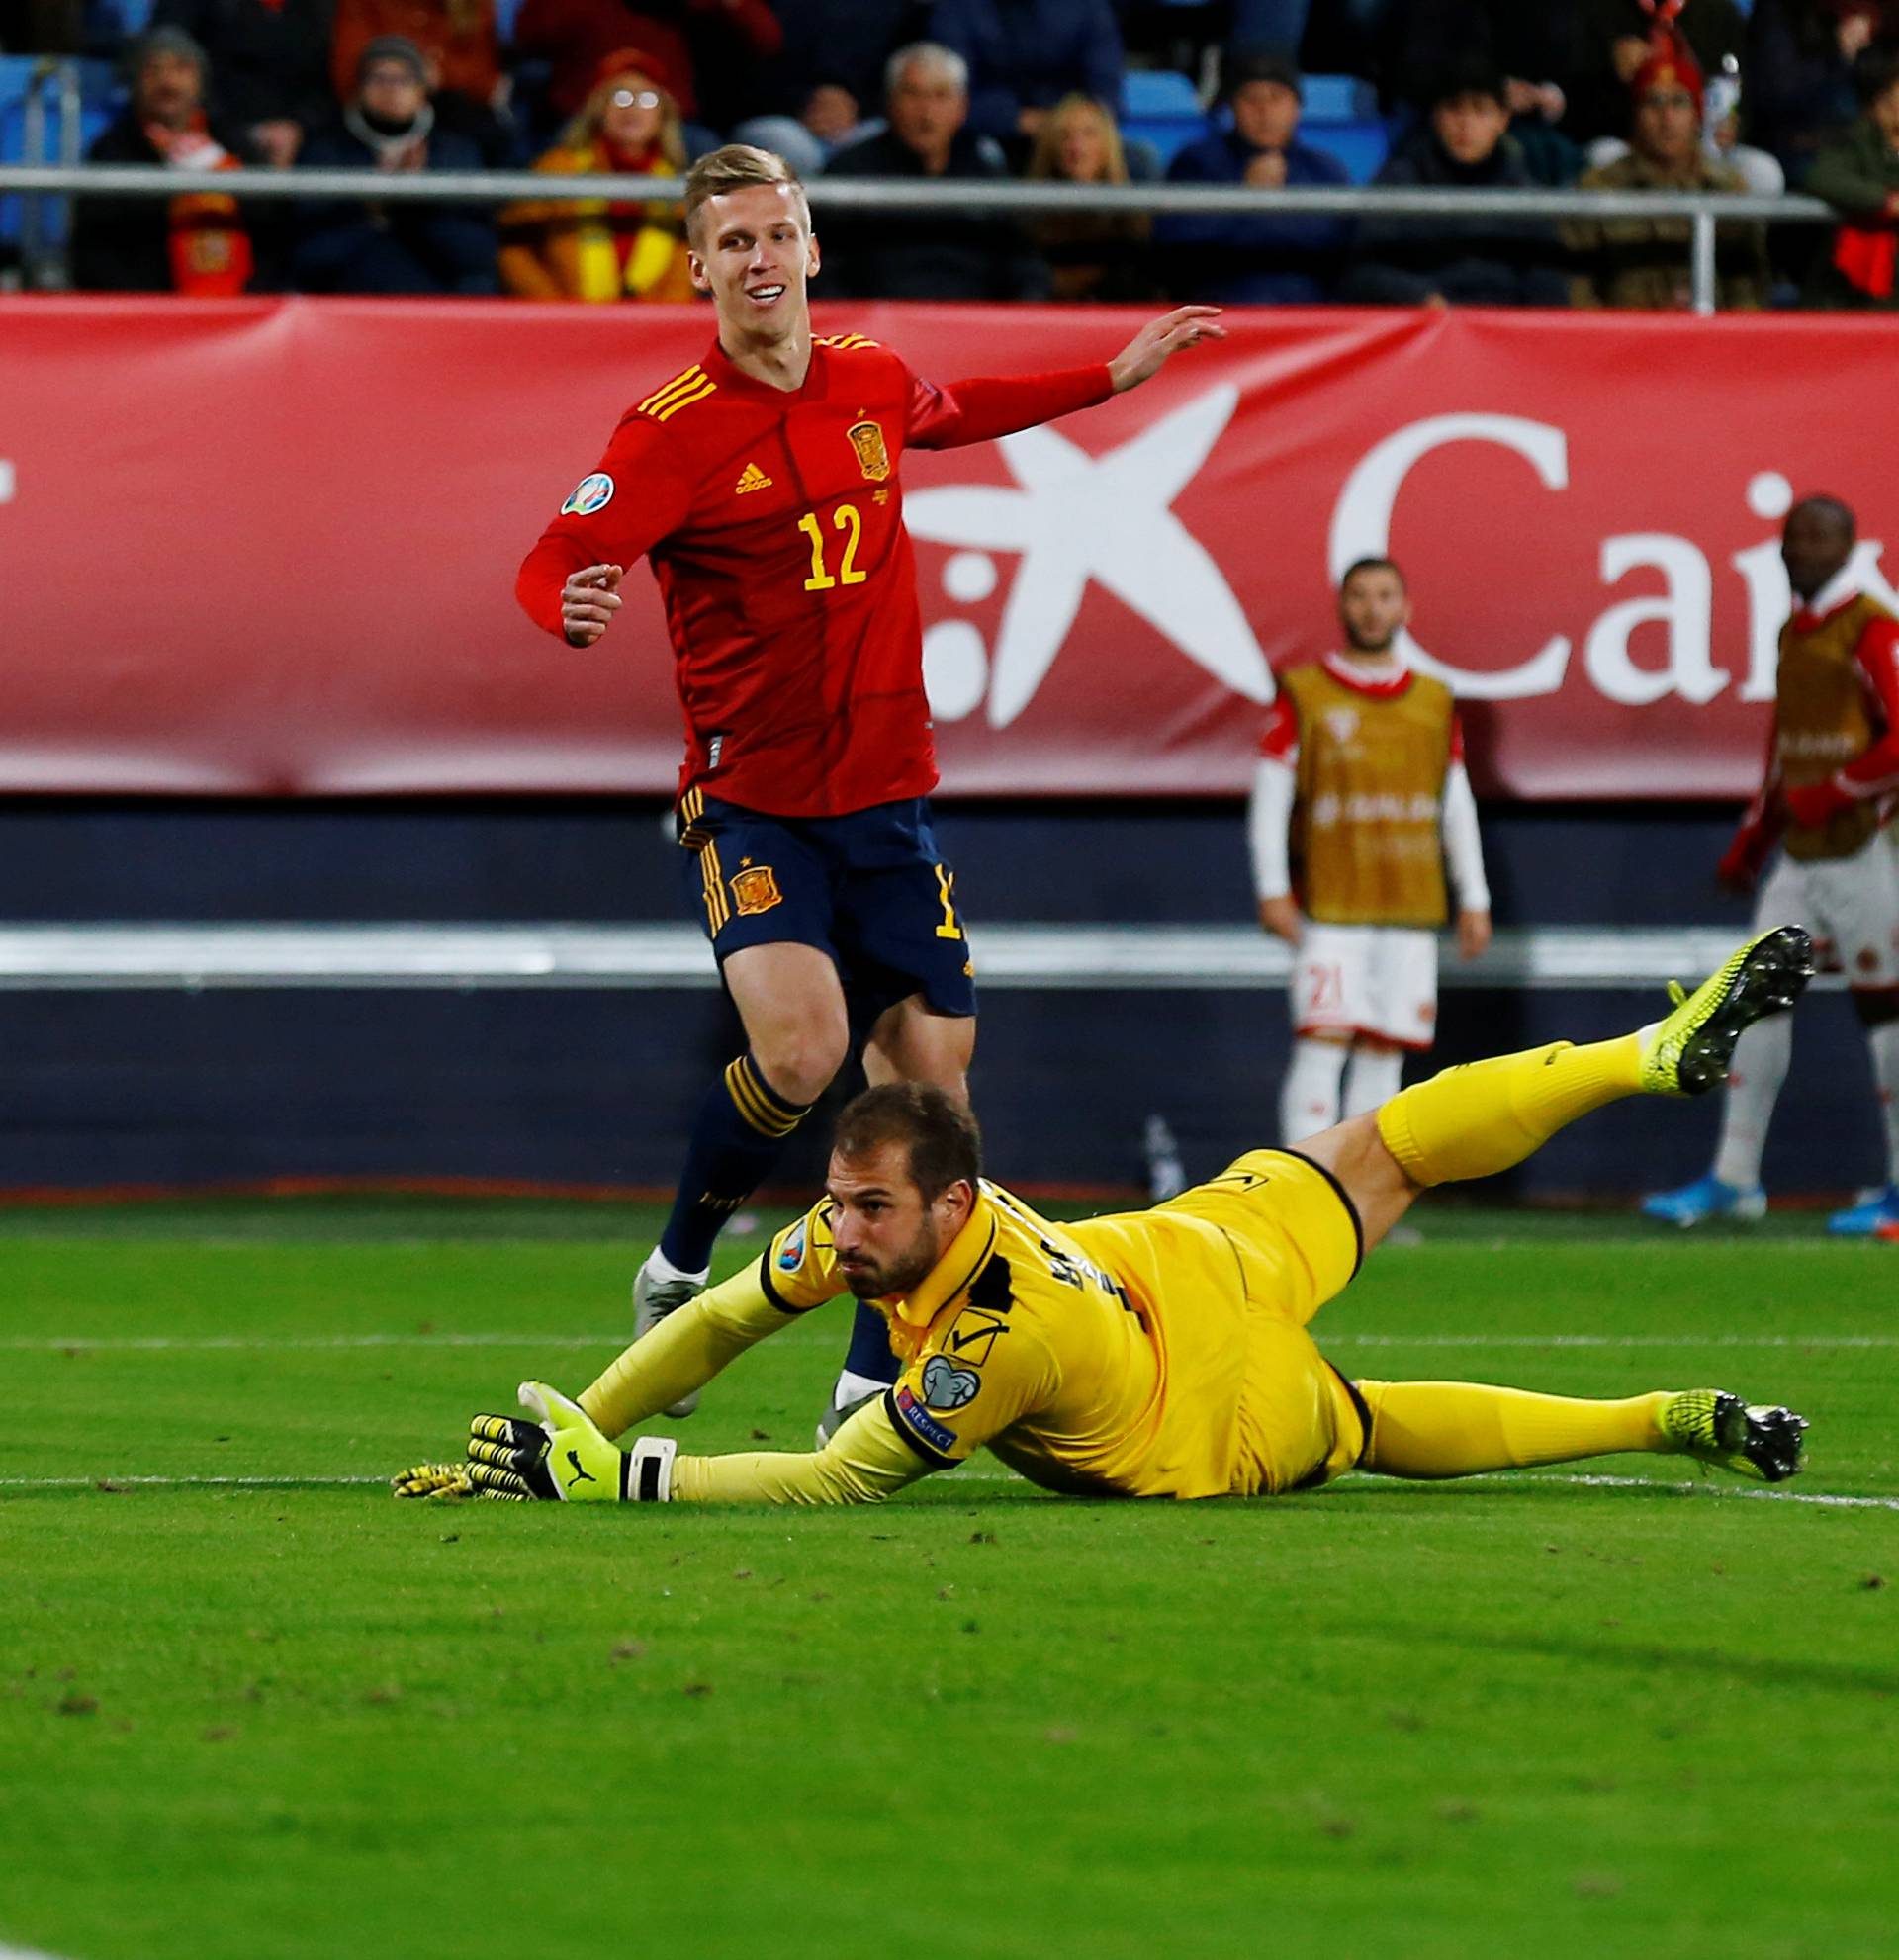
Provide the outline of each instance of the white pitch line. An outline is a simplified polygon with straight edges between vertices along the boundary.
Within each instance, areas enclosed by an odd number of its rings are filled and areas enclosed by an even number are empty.
[[[0,1488],[31,1489],[90,1489],[103,1485],[150,1488],[237,1488],[282,1489],[313,1487],[388,1486],[389,1476],[313,1475],[309,1476],[249,1476],[188,1475],[178,1476],[105,1473],[90,1476],[33,1477],[0,1477]],[[4,1949],[0,1948],[0,1960],[8,1960]]]
[[[1864,1508],[1899,1511],[1899,1495],[1854,1495],[1790,1490],[1745,1483],[1680,1482],[1596,1473],[1575,1473],[1522,1475],[1503,1472],[1491,1475],[1517,1487],[1543,1484],[1641,1489],[1690,1497],[1747,1498],[1836,1508]],[[1417,1480],[1376,1478],[1354,1488],[1396,1494],[1420,1488]],[[1454,1480],[1461,1483],[1477,1482],[1477,1478]]]
[[[0,1960],[58,1960],[58,1956],[54,1956],[36,1949],[20,1948],[0,1942]]]
[[[10,1337],[0,1340],[0,1351],[59,1353],[74,1350],[105,1352],[197,1352],[346,1351],[388,1349],[576,1349],[625,1346],[625,1329],[592,1334],[441,1333],[286,1336],[125,1337],[113,1336]],[[1352,1332],[1320,1330],[1321,1345],[1407,1348],[1519,1348],[1792,1349],[1884,1350],[1899,1347],[1899,1334],[1644,1334],[1638,1335]]]
[[[1539,1485],[1595,1487],[1657,1491],[1676,1496],[1756,1499],[1819,1507],[1899,1511],[1899,1496],[1810,1492],[1736,1483],[1682,1482],[1596,1473],[1521,1474],[1504,1471],[1478,1477],[1429,1481],[1438,1490],[1450,1481],[1467,1488],[1485,1480],[1519,1488]],[[116,1474],[100,1477],[0,1478],[0,1488],[27,1490],[91,1489],[101,1484],[155,1489],[295,1489],[324,1487],[385,1487],[391,1479],[381,1476],[180,1476]],[[1422,1494],[1425,1480],[1390,1479],[1354,1472],[1353,1493]],[[957,1482],[1023,1486],[1025,1480],[1011,1472],[960,1470],[946,1473]],[[0,1960],[16,1960],[9,1950],[0,1946]]]
[[[12,1337],[0,1341],[0,1350],[35,1352],[61,1352],[72,1348],[115,1352],[361,1350],[387,1348],[570,1348],[625,1346],[626,1330],[591,1335],[484,1333],[319,1335],[306,1336],[105,1337]]]

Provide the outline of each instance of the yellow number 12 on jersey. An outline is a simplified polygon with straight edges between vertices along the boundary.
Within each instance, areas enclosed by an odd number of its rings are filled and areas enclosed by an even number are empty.
[[[854,505],[847,503],[837,507],[833,514],[833,528],[846,536],[838,575],[834,578],[826,569],[824,550],[825,540],[817,512],[807,512],[799,520],[798,528],[809,538],[811,549],[811,573],[803,582],[803,589],[812,591],[864,582],[868,575],[855,565],[861,532],[861,516]]]

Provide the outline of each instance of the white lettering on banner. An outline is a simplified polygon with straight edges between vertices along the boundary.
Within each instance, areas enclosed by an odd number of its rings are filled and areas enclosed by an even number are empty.
[[[973,710],[986,689],[989,726],[1006,728],[1029,706],[1066,640],[1090,579],[1100,583],[1225,686],[1258,703],[1274,698],[1270,668],[1245,615],[1216,561],[1169,507],[1206,461],[1239,403],[1238,388],[1226,383],[1144,427],[1118,449],[1094,456],[1046,426],[1003,437],[998,446],[1019,488],[967,485],[923,489],[906,497],[905,518],[913,535],[936,543],[1022,555],[985,675],[980,638],[967,621],[941,621],[924,636],[925,671],[934,715],[948,723]],[[944,586],[952,599],[991,589],[966,549],[948,561]]]
[[[1385,555],[1389,550],[1392,518],[1398,495],[1410,469],[1432,450],[1459,441],[1484,441],[1507,448],[1531,463],[1545,487],[1555,491],[1569,488],[1567,438],[1561,429],[1519,417],[1483,413],[1450,413],[1406,425],[1377,444],[1351,472],[1335,507],[1328,542],[1329,575],[1335,586],[1348,566],[1361,557]],[[1401,649],[1411,666],[1442,680],[1464,699],[1508,700],[1554,693],[1562,686],[1572,649],[1566,636],[1553,636],[1536,655],[1513,668],[1469,672],[1429,654],[1406,629],[1400,636]]]
[[[1631,598],[1605,610],[1591,627],[1584,648],[1584,667],[1591,680],[1606,698],[1629,707],[1647,705],[1673,691],[1697,705],[1709,701],[1729,684],[1730,675],[1713,668],[1711,657],[1712,581],[1706,557],[1686,540],[1666,534],[1642,533],[1606,538],[1600,550],[1600,577],[1610,586],[1637,567],[1650,566],[1662,571],[1669,586],[1665,593]],[[1661,668],[1638,668],[1630,652],[1629,637],[1638,626],[1660,623],[1669,628],[1669,659]]]
[[[15,466],[12,461],[0,458],[0,502],[11,501],[15,495],[16,486],[16,475]]]
[[[1733,676],[1713,664],[1712,576],[1705,555],[1689,540],[1665,533],[1637,533],[1605,538],[1600,549],[1599,577],[1610,586],[1638,567],[1651,566],[1665,575],[1666,592],[1620,601],[1594,621],[1584,645],[1584,671],[1599,693],[1620,705],[1645,706],[1672,695],[1702,706],[1726,689]],[[1455,412],[1406,425],[1380,441],[1353,470],[1335,506],[1328,543],[1329,572],[1334,584],[1357,558],[1387,554],[1396,500],[1411,468],[1434,449],[1458,441],[1490,441],[1530,461],[1549,490],[1568,489],[1567,437],[1560,428],[1513,416]],[[1791,595],[1776,537],[1730,557],[1747,589],[1749,667],[1739,699],[1755,704],[1775,698],[1778,632],[1791,607]],[[1412,666],[1445,681],[1466,700],[1516,700],[1558,692],[1566,677],[1572,642],[1554,635],[1535,656],[1513,668],[1472,673],[1430,654],[1405,630],[1399,641]],[[1762,472],[1748,484],[1748,506],[1757,516],[1778,521],[1793,503],[1789,480],[1777,472]],[[1899,611],[1899,594],[1879,571],[1882,543],[1862,539],[1852,560],[1862,591]],[[1643,624],[1663,624],[1669,632],[1667,661],[1657,669],[1636,665],[1629,638]]]

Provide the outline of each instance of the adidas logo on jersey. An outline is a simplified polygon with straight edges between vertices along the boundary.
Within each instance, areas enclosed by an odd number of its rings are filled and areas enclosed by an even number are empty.
[[[748,462],[734,489],[734,494],[739,495],[771,487],[774,481],[760,469],[755,462]]]

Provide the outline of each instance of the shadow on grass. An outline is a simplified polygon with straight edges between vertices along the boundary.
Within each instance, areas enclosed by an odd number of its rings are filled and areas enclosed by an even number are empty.
[[[1518,1633],[1430,1626],[1415,1623],[1384,1624],[1361,1622],[1353,1632],[1406,1647],[1443,1647],[1464,1651],[1476,1649],[1541,1660],[1581,1663],[1642,1673],[1671,1672],[1706,1679],[1716,1677],[1758,1689],[1795,1687],[1887,1698],[1899,1692],[1899,1670],[1814,1659],[1734,1654],[1707,1648],[1674,1648],[1648,1644],[1630,1644],[1530,1631]]]

